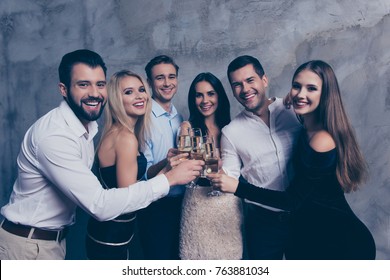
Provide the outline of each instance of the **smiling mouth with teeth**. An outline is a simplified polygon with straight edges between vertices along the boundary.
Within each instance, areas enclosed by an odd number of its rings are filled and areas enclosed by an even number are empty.
[[[162,91],[168,93],[172,91],[174,89],[170,88],[163,88]]]
[[[143,107],[145,103],[143,102],[140,102],[133,104],[135,107]]]
[[[95,100],[82,100],[82,103],[87,106],[91,108],[95,108],[99,106],[99,105],[103,103],[103,100],[97,99],[93,99]]]
[[[85,105],[95,107],[97,106],[101,103],[99,102],[86,102],[83,104],[87,104]]]
[[[244,101],[246,101],[252,99],[255,95],[256,94],[252,94],[248,95],[245,95],[241,97]]]
[[[310,104],[307,102],[298,101],[294,101],[294,104],[298,107],[302,107]]]

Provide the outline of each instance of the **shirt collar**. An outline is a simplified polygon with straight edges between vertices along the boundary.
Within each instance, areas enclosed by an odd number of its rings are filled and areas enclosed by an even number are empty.
[[[152,98],[152,111],[155,116],[155,117],[159,117],[164,115],[169,116],[172,118],[176,116],[177,115],[177,111],[174,105],[172,103],[171,106],[171,112],[169,113],[166,111],[164,109],[161,105],[154,100]]]
[[[73,111],[65,100],[63,100],[60,105],[59,108],[60,109],[65,120],[65,121],[78,137],[82,137],[83,136],[88,140],[93,139],[93,137],[97,134],[98,130],[98,125],[96,121],[92,121],[88,123],[88,128],[89,134],[81,122],[77,117]]]

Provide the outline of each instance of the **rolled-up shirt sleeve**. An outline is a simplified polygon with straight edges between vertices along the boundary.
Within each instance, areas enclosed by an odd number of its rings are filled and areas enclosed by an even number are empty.
[[[222,157],[223,162],[222,167],[223,170],[227,175],[238,179],[240,175],[241,167],[242,163],[240,158],[234,146],[229,140],[225,133],[222,133],[221,139]]]

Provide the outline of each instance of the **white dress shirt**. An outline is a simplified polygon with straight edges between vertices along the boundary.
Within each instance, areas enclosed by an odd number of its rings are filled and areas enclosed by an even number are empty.
[[[163,174],[151,180],[139,182],[127,188],[105,190],[101,185],[91,170],[94,158],[94,149],[93,138],[97,132],[97,122],[90,122],[87,131],[65,101],[61,101],[60,106],[46,114],[30,127],[25,136],[17,159],[18,169],[18,176],[14,184],[9,203],[1,208],[1,214],[12,222],[35,227],[52,230],[57,230],[74,223],[76,206],[79,206],[96,219],[103,221],[112,219],[121,214],[135,211],[166,195],[169,190],[169,184],[167,179]]]
[[[156,101],[152,99],[151,130],[151,135],[148,135],[145,147],[144,154],[147,159],[147,170],[151,166],[166,158],[169,149],[175,147],[176,147],[176,137],[178,129],[183,120],[183,118],[177,111],[173,104],[171,105],[171,109],[169,113],[162,108]],[[170,189],[168,196],[176,196],[184,193],[184,186],[177,186]]]
[[[224,127],[222,131],[221,143],[223,163],[223,169],[227,175],[237,178],[241,175],[245,179],[253,185],[269,189],[281,191],[285,190],[292,178],[293,174],[292,163],[293,149],[297,141],[302,127],[298,121],[292,109],[288,110],[284,107],[283,102],[281,98],[277,98],[269,105],[270,115],[270,128],[259,117],[248,111],[244,110],[233,119],[230,124]],[[275,210],[277,209],[262,205],[263,207]],[[259,205],[260,204],[247,200],[247,202]]]

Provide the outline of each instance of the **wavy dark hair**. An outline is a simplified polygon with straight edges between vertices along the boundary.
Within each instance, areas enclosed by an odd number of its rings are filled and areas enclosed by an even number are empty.
[[[193,127],[197,127],[201,129],[203,134],[208,132],[205,122],[205,117],[201,114],[196,105],[196,84],[202,81],[206,81],[211,85],[218,95],[218,106],[215,113],[215,120],[217,125],[220,130],[225,126],[230,123],[231,119],[230,114],[230,103],[227,96],[226,92],[220,80],[216,76],[209,72],[205,72],[197,75],[193,80],[189,89],[188,100],[188,106],[190,114],[189,121]]]
[[[308,70],[318,75],[322,81],[322,89],[319,106],[317,111],[321,125],[331,135],[335,142],[338,158],[337,170],[336,171],[338,180],[345,192],[355,191],[359,184],[365,181],[368,173],[367,166],[360,149],[352,126],[345,111],[343,104],[337,79],[331,66],[325,62],[320,60],[313,60],[300,65],[293,75],[292,82],[293,84],[297,75],[304,70]]]

